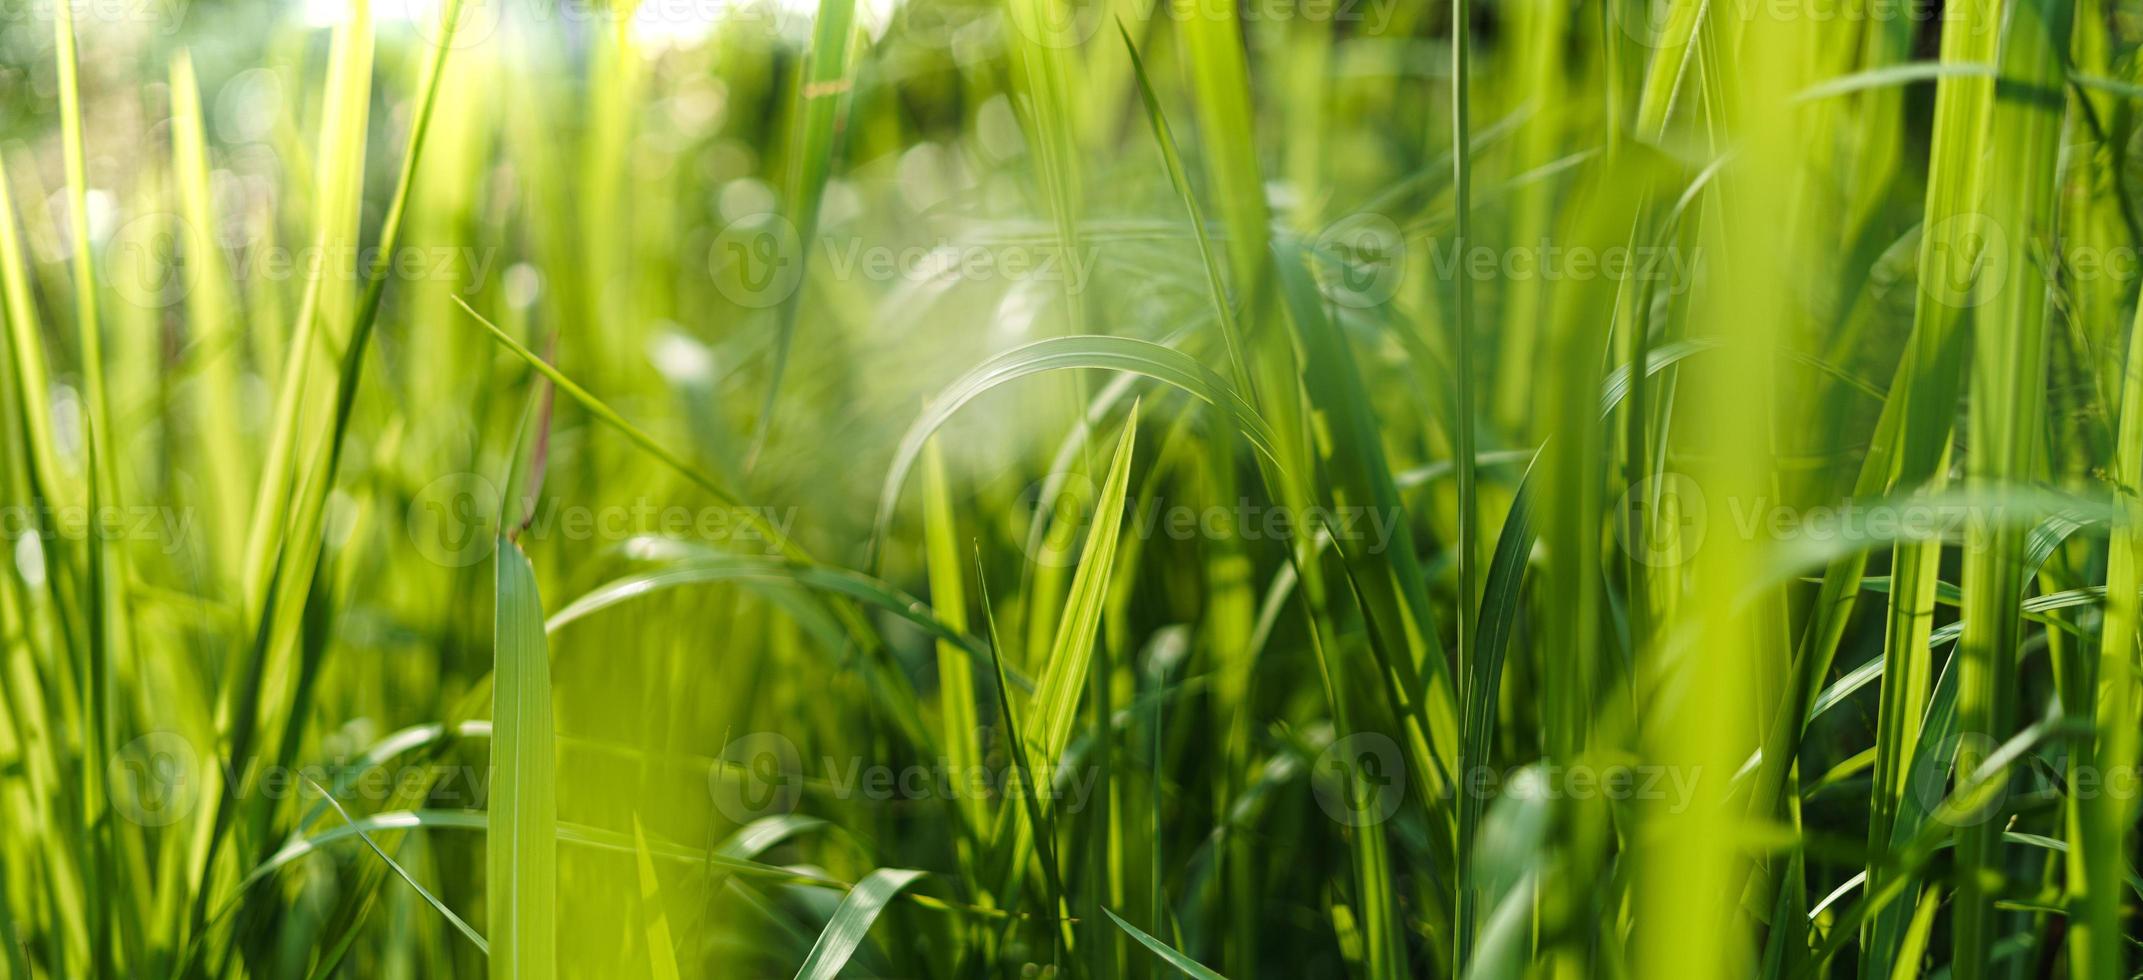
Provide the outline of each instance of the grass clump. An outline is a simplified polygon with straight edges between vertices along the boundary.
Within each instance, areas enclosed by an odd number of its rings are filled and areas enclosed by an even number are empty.
[[[2132,194],[2142,34],[2096,0],[1958,0],[1946,4],[985,2],[198,3],[25,8],[0,57],[0,977],[590,976],[2130,978],[2137,970],[2138,485],[2143,485],[2143,221]]]

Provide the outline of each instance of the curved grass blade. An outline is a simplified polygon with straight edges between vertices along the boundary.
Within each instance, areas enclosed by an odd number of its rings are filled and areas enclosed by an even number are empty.
[[[878,579],[857,573],[766,556],[736,555],[712,549],[693,548],[687,556],[650,571],[629,574],[591,590],[552,615],[544,627],[548,633],[557,631],[589,615],[652,592],[689,585],[730,581],[784,584],[856,599],[900,618],[980,663],[990,655],[983,642],[940,618],[929,604]],[[1011,680],[1024,691],[1033,691],[1033,681],[1014,670]]]
[[[2095,525],[2096,521],[2057,514],[2044,519],[2031,533],[2024,561],[2024,579],[2035,579],[2055,549],[2075,531]],[[1811,702],[1807,717],[1809,723],[1883,675],[1886,655],[1879,654],[1843,675],[1819,692]],[[2088,604],[2105,593],[2087,588],[2025,599],[2020,607],[2027,616],[2038,617],[2058,609]],[[1952,642],[1961,634],[1961,623],[1953,623],[1929,632],[1924,643],[1929,647]],[[1955,604],[1959,597],[1954,587],[1936,581],[1934,593],[1937,600]],[[1862,580],[1863,587],[1876,591],[1891,591],[1892,579],[1873,577]],[[1905,710],[1918,709],[1926,704],[1926,697],[1905,703]],[[1911,756],[1903,755],[1908,765]]]
[[[428,890],[409,872],[384,851],[329,791],[307,775],[306,780],[322,796],[323,802],[341,816],[346,827],[353,833],[391,870],[414,889],[423,900],[442,915],[463,935],[488,956],[490,951],[488,943],[469,924]]]
[[[1043,340],[1007,351],[984,362],[941,390],[904,434],[881,491],[873,536],[874,547],[884,540],[905,479],[932,434],[969,402],[989,391],[1014,380],[1050,371],[1085,368],[1120,371],[1142,375],[1180,389],[1226,412],[1257,451],[1273,459],[1273,433],[1240,394],[1199,361],[1179,351],[1146,341],[1128,338],[1084,335]]]
[[[786,883],[848,891],[857,885],[803,869],[772,866],[751,859],[760,851],[785,838],[823,825],[823,821],[802,817],[766,818],[742,829],[712,851],[683,846],[657,837],[646,841],[646,852],[659,859],[713,868],[745,878],[772,883]],[[246,892],[288,866],[333,844],[367,833],[420,829],[486,832],[489,814],[473,810],[396,810],[369,815],[305,838],[293,839],[240,877],[225,900],[207,920],[216,923],[237,910]],[[568,822],[557,825],[557,841],[630,857],[640,850],[631,836]],[[919,908],[999,919],[1022,918],[1017,914],[965,905],[904,891],[899,896]],[[173,972],[183,976],[203,945],[204,936],[196,935]]]
[[[1830,78],[1804,89],[1793,97],[1793,103],[1806,103],[1872,89],[1908,85],[1954,77],[1994,78],[1997,73],[1993,64],[1969,62],[1925,61],[1895,64]]]
[[[886,905],[903,889],[926,873],[918,870],[882,868],[872,872],[854,887],[842,901],[795,976],[797,980],[833,980],[846,964]]]
[[[762,818],[740,828],[717,848],[717,854],[734,859],[752,859],[769,848],[796,835],[811,832],[829,825],[823,819],[796,814],[787,814]]]
[[[1199,980],[1227,980],[1222,975],[1206,967],[1165,943],[1130,924],[1112,910],[1103,907],[1102,911],[1121,929],[1167,964],[1186,976]]]
[[[1463,976],[1468,980],[1515,980],[1523,976],[1530,952],[1533,910],[1537,901],[1538,873],[1529,873],[1518,881],[1496,906],[1482,928],[1474,954],[1467,962]]]

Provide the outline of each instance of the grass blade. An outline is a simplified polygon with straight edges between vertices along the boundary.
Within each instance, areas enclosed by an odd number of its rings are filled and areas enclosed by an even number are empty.
[[[981,575],[981,557],[978,550],[976,557],[978,580],[990,645],[991,659],[997,678],[996,692],[1000,718],[1011,757],[1010,766],[1014,789],[1021,805],[1013,824],[1020,818],[1026,819],[1027,835],[1033,840],[1043,872],[1048,906],[1053,911],[1062,910],[1064,889],[1055,852],[1056,828],[1039,803],[1040,785],[1017,712],[1013,707],[1002,654],[1003,646],[989,598],[986,576]],[[1014,846],[1009,855],[1012,867],[1008,876],[1015,883],[1026,858],[1017,852],[1017,837],[1008,837]],[[1052,944],[1060,942],[1068,924],[1051,933]],[[1016,883],[1004,889],[1007,896],[1018,889]]]
[[[924,460],[924,488],[926,555],[930,590],[937,616],[949,631],[965,634],[968,625],[962,567],[956,542],[957,526],[941,453],[934,439],[927,447]],[[978,724],[972,666],[973,652],[950,640],[941,639],[936,643],[940,713],[948,761],[960,771],[968,771],[982,762],[981,748],[976,739]],[[967,828],[986,826],[982,798],[969,793],[960,800]],[[968,855],[966,861],[971,865],[975,857]]]
[[[1068,743],[1085,685],[1121,534],[1140,407],[1134,402],[1103,482],[1089,533],[1036,691],[1036,711],[1026,735],[1043,772],[1053,771]]]
[[[2045,341],[2050,309],[2050,285],[2036,257],[2052,245],[2064,105],[2017,96],[1996,100],[1989,122],[1986,221],[2001,234],[1987,259],[2006,271],[2006,283],[1984,276],[1977,284],[1984,301],[1974,333],[1973,394],[1969,416],[1968,479],[1989,483],[2030,478],[2046,401]],[[2006,738],[2015,713],[2017,651],[2021,641],[2021,619],[2016,599],[2025,584],[2020,576],[2024,533],[2012,525],[1976,530],[1967,543],[1963,586],[1966,629],[1960,647],[1959,728],[1968,738],[1958,746],[1957,770],[1976,773],[1989,758],[1978,742]],[[1982,872],[1994,859],[2000,826],[1978,821],[1958,833],[1952,971],[1957,980],[1985,977],[1996,928],[1994,906]],[[2060,91],[2072,15],[2070,3],[2025,1],[2009,9],[2000,62],[2003,78]]]
[[[1458,773],[1469,773],[1490,764],[1499,688],[1511,634],[1518,619],[1526,570],[1537,538],[1533,517],[1532,463],[1514,494],[1489,567],[1481,603],[1479,644],[1464,676]],[[1461,793],[1457,828],[1459,936],[1463,939],[1471,930],[1468,920],[1479,899],[1481,886],[1473,852],[1486,802],[1478,793]],[[1460,972],[1473,969],[1469,956]]]
[[[749,470],[768,440],[803,296],[801,279],[816,239],[822,199],[853,88],[854,0],[819,0],[809,54],[803,71],[799,74],[791,112],[802,119],[796,133],[789,170],[788,207],[796,235],[805,246],[793,260],[799,263],[797,288],[791,289],[781,304],[767,391],[746,458]]]
[[[103,535],[93,535],[85,547],[86,643],[81,655],[84,659],[81,841],[87,852],[86,875],[92,974],[101,976],[113,971],[115,915],[121,908],[116,862],[118,843],[103,780],[117,733],[113,710],[113,679],[117,657],[112,645],[113,614],[109,586],[114,552]],[[73,10],[55,8],[54,24],[62,147],[65,164],[74,307],[85,400],[83,415],[86,501],[89,513],[120,505],[117,482],[113,475],[112,422],[91,240],[84,121]],[[140,927],[131,921],[115,924],[130,931]]]
[[[1457,677],[1470,680],[1472,661],[1477,657],[1479,553],[1478,507],[1474,458],[1476,421],[1473,276],[1461,274],[1454,285],[1454,430],[1458,524],[1456,539],[1458,578]],[[1470,0],[1451,0],[1451,104],[1454,228],[1454,245],[1463,252],[1473,240],[1472,205],[1472,161],[1470,108],[1470,34],[1472,22]],[[1475,927],[1471,891],[1461,884],[1457,903],[1452,972],[1462,971],[1470,955]],[[1464,862],[1464,841],[1460,841],[1459,861]]]
[[[926,874],[918,870],[882,868],[872,872],[856,885],[842,901],[795,976],[797,980],[833,980],[847,963],[883,910],[901,890]]]
[[[1226,411],[1240,427],[1253,447],[1269,458],[1273,453],[1274,435],[1240,393],[1195,359],[1179,351],[1145,341],[1113,337],[1083,336],[1043,340],[1007,351],[970,370],[934,396],[920,418],[905,432],[880,493],[873,541],[883,540],[905,479],[932,434],[963,407],[985,393],[1017,379],[1051,371],[1079,368],[1114,370],[1138,374],[1176,387]]]
[[[640,881],[640,899],[645,908],[645,940],[648,947],[651,980],[679,980],[680,976],[659,882],[640,822],[636,816],[634,823],[634,840],[637,873]]]
[[[539,372],[562,392],[597,418],[614,428],[642,449],[707,492],[720,503],[735,509],[740,517],[792,555],[802,556],[785,536],[750,509],[723,483],[672,453],[597,397],[587,391],[551,364],[476,311],[457,295],[454,300],[501,345]]]
[[[509,980],[556,977],[557,806],[549,656],[534,571],[516,543],[502,537],[497,541],[497,599],[493,705],[492,780],[487,826],[486,860],[491,941],[490,977]]]
[[[2103,723],[2096,744],[2083,747],[2078,753],[2099,773],[2134,771],[2139,744],[2131,720],[2138,712],[2137,649],[2143,573],[2143,500],[2137,493],[2143,486],[2143,306],[2139,306],[2131,331],[2120,401],[2113,480],[2117,501],[2106,566],[2107,605],[2101,637],[2092,712]],[[2086,799],[2072,799],[2076,834],[2068,866],[2072,880],[2081,878],[2082,914],[2070,911],[2069,954],[2075,977],[2109,980],[2127,972],[2118,877],[2126,863],[2124,842],[2133,823],[2133,807],[2117,793],[2101,793]]]
[[[199,423],[205,434],[199,441],[211,483],[205,495],[215,509],[215,533],[205,535],[214,554],[218,572],[234,595],[242,582],[244,530],[248,525],[246,488],[253,486],[240,402],[245,348],[241,315],[215,233],[218,226],[213,200],[213,185],[197,77],[189,52],[181,51],[171,66],[173,166],[183,222],[187,319],[191,325],[191,349],[204,391]]]
[[[1234,382],[1239,390],[1254,400],[1256,390],[1248,365],[1243,338],[1207,230],[1206,221],[1178,153],[1175,139],[1164,116],[1140,56],[1127,28],[1119,22],[1119,32],[1130,56],[1142,101],[1157,145],[1161,151],[1167,172],[1178,197],[1183,201],[1203,260],[1209,294],[1220,322]]]
[[[25,254],[13,207],[8,204],[8,181],[5,163],[0,160],[0,300],[4,300],[8,341],[28,453],[28,473],[32,489],[47,500],[66,500],[69,492],[59,485],[60,467],[51,421],[52,400],[47,379],[49,367],[26,272]]]
[[[1104,908],[1104,912],[1112,922],[1135,940],[1177,971],[1196,980],[1227,980],[1218,973],[1202,965],[1165,943],[1130,924],[1112,910]]]
[[[381,861],[414,890],[429,905],[440,913],[481,951],[489,955],[489,945],[470,925],[423,886],[413,875],[386,853],[330,792],[308,777],[308,782],[322,797],[323,801],[342,817],[344,823]]]

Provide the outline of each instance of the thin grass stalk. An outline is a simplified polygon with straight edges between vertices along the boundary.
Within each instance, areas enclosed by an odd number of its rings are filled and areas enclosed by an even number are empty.
[[[1880,486],[1937,491],[1943,485],[1968,350],[1964,341],[1976,255],[1969,247],[1975,239],[1984,168],[1980,151],[1995,94],[1992,79],[1958,74],[1937,80],[1930,172],[1918,258],[1919,274],[1910,351],[1898,371],[1885,414],[1901,406],[1888,473]],[[1871,891],[1883,888],[1895,873],[1889,850],[1896,811],[1902,802],[1932,670],[1927,646],[1942,545],[1930,542],[1902,542],[1892,550],[1893,587],[1886,617],[1884,675],[1878,715],[1869,827],[1870,856],[1866,875]],[[1941,57],[1946,64],[1982,63],[1993,58],[1999,36],[1991,3],[1967,5],[1943,26]],[[1886,977],[1914,902],[1906,901],[1874,916],[1862,929],[1862,978]],[[1868,492],[1873,474],[1866,469],[1856,492]]]
[[[2131,330],[2119,408],[2114,483],[2116,510],[2108,548],[2105,608],[2092,712],[2098,733],[2096,742],[2078,750],[2093,779],[2135,770],[2139,744],[2132,720],[2139,710],[2138,669],[2139,593],[2143,593],[2143,475],[2143,303],[2139,305]],[[2081,902],[2075,901],[2076,884],[2072,882],[2068,942],[2071,976],[2081,980],[2113,980],[2129,973],[2122,921],[2123,869],[2129,867],[2127,844],[2135,807],[2118,792],[2087,794],[2071,792],[2072,827],[2078,832],[2069,849],[2068,874],[2081,880]]]
[[[1458,517],[1456,543],[1458,578],[1456,653],[1456,675],[1463,680],[1471,676],[1470,667],[1476,654],[1479,534],[1475,444],[1476,415],[1474,385],[1474,295],[1472,275],[1460,274],[1454,286],[1454,439]],[[1454,246],[1463,255],[1473,242],[1470,95],[1470,0],[1451,0],[1453,206],[1455,215]],[[1473,939],[1475,894],[1466,882],[1471,838],[1463,827],[1457,845],[1458,875],[1453,972],[1461,970],[1469,957]]]
[[[86,632],[82,740],[83,838],[86,850],[92,974],[102,976],[114,970],[114,914],[119,906],[116,829],[104,786],[115,733],[112,690],[115,654],[111,647],[112,614],[108,581],[113,551],[100,535],[92,535],[85,547]],[[91,250],[81,88],[72,8],[64,4],[55,9],[54,28],[60,102],[61,136],[66,170],[74,309],[84,384],[85,497],[89,513],[97,514],[103,506],[119,507],[110,446],[112,416],[106,380],[102,330],[98,314],[96,277]],[[118,927],[132,932],[139,924],[123,920]]]
[[[2018,90],[1996,101],[1989,119],[1985,260],[2000,276],[1984,272],[1976,284],[1978,325],[1975,331],[1967,472],[1973,485],[1986,486],[2028,479],[2033,470],[2047,391],[2045,344],[2050,308],[2048,281],[2037,258],[2053,249],[2063,111],[2063,59],[2068,48],[2072,11],[2069,3],[2020,0],[2007,11],[2000,61],[2002,84]],[[2023,589],[2024,528],[1981,520],[1968,529],[1964,582],[1964,635],[1960,648],[1958,771],[1975,774],[1989,759],[1991,747],[2007,739],[2017,716],[2015,672],[2022,633],[2018,601]],[[1995,859],[2001,824],[1994,813],[1982,811],[1957,830],[1952,972],[1958,980],[1977,980],[1989,974],[1988,959],[1996,927],[1993,891],[1984,874]]]

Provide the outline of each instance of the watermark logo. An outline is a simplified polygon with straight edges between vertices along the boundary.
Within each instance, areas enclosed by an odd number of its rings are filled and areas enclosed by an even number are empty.
[[[1029,487],[1021,496],[1022,500],[1032,500],[1030,526],[1035,529],[1026,542],[1025,550],[1030,560],[1042,567],[1060,568],[1071,567],[1077,563],[1085,536],[1082,532],[1091,522],[1089,516],[1099,497],[1099,490],[1095,483],[1082,472],[1053,473]]]
[[[1404,762],[1398,745],[1390,737],[1374,732],[1361,732],[1333,741],[1318,757],[1312,768],[1312,787],[1319,807],[1334,821],[1349,827],[1376,826],[1391,818],[1403,801],[1406,778]]]
[[[1712,534],[1731,540],[1783,544],[1803,559],[1903,541],[1962,541],[1974,532],[2018,522],[2038,512],[2034,506],[1938,494],[1868,499],[1858,497],[1805,504],[1762,494],[1706,494],[1692,477],[1670,472],[1634,483],[1623,495],[1612,522],[1617,545],[1641,563],[1657,567],[1678,564],[1692,558]]]
[[[1666,32],[1674,11],[1674,0],[1607,0],[1606,7],[1608,19],[1629,39],[1644,47],[1658,47],[1666,44]]]
[[[1662,567],[1678,564],[1702,546],[1707,528],[1708,509],[1705,495],[1692,478],[1679,473],[1666,473],[1636,482],[1623,493],[1613,527],[1618,544],[1637,561],[1647,566]]]
[[[718,810],[739,823],[793,811],[806,787],[819,799],[890,804],[968,800],[1048,800],[1059,812],[1078,813],[1090,799],[1099,781],[1100,768],[1065,758],[1035,769],[954,762],[945,756],[889,762],[860,755],[823,755],[811,761],[811,771],[791,740],[777,732],[756,732],[731,741],[709,774],[709,788]],[[993,741],[993,729],[984,725],[975,732],[979,741]]]
[[[455,50],[473,47],[489,40],[497,31],[504,17],[507,0],[439,0],[405,0],[407,16],[421,39],[435,49],[443,44]]]
[[[2007,771],[1984,773],[1976,770],[2001,749],[1995,739],[1985,733],[1965,732],[1950,735],[1935,746],[1933,758],[1947,764],[1922,767],[1915,766],[1909,789],[1923,811],[1942,823],[1954,827],[1978,826],[2000,816],[2009,797],[2011,778]],[[1954,783],[1946,778],[1955,767]],[[1967,771],[1964,766],[1973,766],[1975,771]]]
[[[1127,21],[1146,22],[1164,18],[1180,23],[1198,20],[1223,22],[1268,23],[1359,24],[1367,35],[1383,35],[1397,11],[1396,0],[1132,0],[1116,8]],[[1010,5],[1008,14],[1019,33],[1037,46],[1049,48],[1072,48],[1088,42],[1101,29],[1111,5],[1087,0],[1038,0]]]
[[[1400,227],[1383,213],[1361,212],[1344,217],[1326,229],[1317,240],[1317,250],[1331,259],[1323,284],[1327,297],[1338,306],[1356,309],[1372,308],[1389,302],[1400,287],[1406,267],[1406,240]]]
[[[773,307],[792,297],[801,284],[808,265],[837,280],[924,283],[945,280],[1061,283],[1072,292],[1082,291],[1093,279],[1100,253],[1098,244],[1070,250],[1052,241],[964,242],[947,238],[903,244],[871,243],[857,236],[827,236],[805,243],[794,224],[775,212],[760,212],[730,222],[717,234],[707,257],[708,270],[718,290],[732,302],[752,310]]]
[[[1096,35],[1104,20],[1104,5],[1080,0],[1032,0],[1032,2],[1014,2],[1007,5],[1007,16],[1021,36],[1039,47],[1063,49],[1077,47]]]
[[[804,269],[804,252],[795,226],[778,213],[762,212],[733,220],[719,232],[709,252],[708,265],[718,290],[738,306],[760,309],[776,306],[790,297],[800,284]]]
[[[150,213],[131,219],[117,229],[105,244],[104,255],[107,280],[123,301],[144,308],[160,308],[180,303],[192,289],[198,276],[196,265],[183,260],[182,253],[183,234],[188,227],[182,218],[168,213]]]
[[[496,486],[478,473],[451,473],[430,482],[415,495],[405,514],[405,529],[413,545],[424,558],[449,569],[471,566],[488,558],[494,548],[501,496]]]
[[[717,810],[736,823],[743,824],[765,817],[789,813],[795,809],[803,787],[801,756],[794,742],[777,732],[754,732],[732,740],[723,750],[709,774],[709,789]]]
[[[2000,291],[2007,277],[2007,237],[2000,225],[1974,212],[1945,217],[1923,231],[1922,291],[1945,306],[1961,309],[1975,308]]]
[[[192,812],[200,797],[200,761],[190,741],[175,732],[161,731],[146,733],[128,743],[108,761],[107,783],[111,804],[123,818],[143,827],[162,827],[177,822]]]
[[[987,280],[1057,282],[1072,292],[1082,291],[1090,281],[1100,255],[1097,244],[1070,251],[1053,242],[970,243],[940,238],[937,242],[894,246],[866,243],[853,237],[840,245],[832,240],[823,241],[827,271],[840,280],[854,280],[927,282],[950,279],[969,281]]]
[[[993,36],[998,27],[999,12],[991,7],[970,8],[939,3],[903,3],[894,10],[889,35],[924,49],[952,50],[962,37]]]

